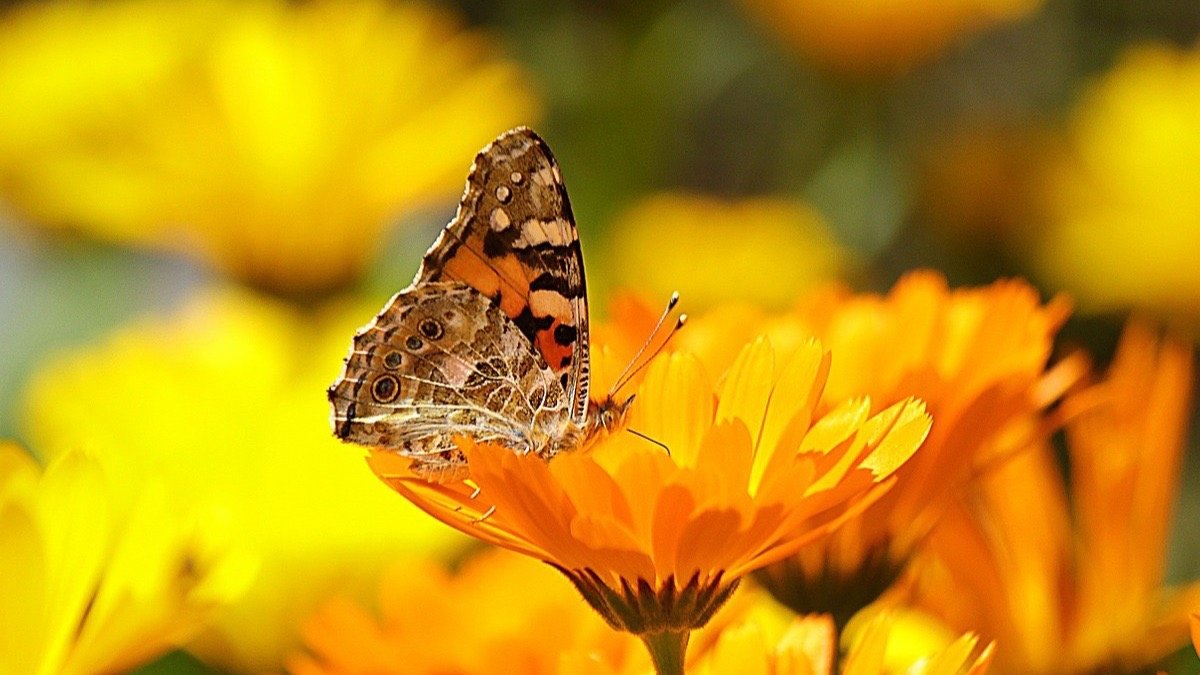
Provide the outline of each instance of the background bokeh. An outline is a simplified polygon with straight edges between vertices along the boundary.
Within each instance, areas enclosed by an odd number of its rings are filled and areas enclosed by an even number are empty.
[[[909,3],[766,0],[510,0],[305,2],[0,0],[0,438],[14,438],[43,458],[63,444],[88,444],[86,420],[55,432],[52,418],[81,419],[102,410],[121,442],[178,452],[181,483],[210,470],[214,484],[231,485],[246,509],[275,522],[300,517],[315,528],[256,528],[248,537],[274,536],[299,560],[351,550],[389,551],[384,538],[425,538],[365,525],[320,544],[343,517],[370,524],[397,498],[382,491],[351,505],[352,478],[317,462],[305,481],[331,475],[325,495],[301,485],[265,506],[237,482],[238,459],[274,443],[254,475],[272,476],[272,463],[349,450],[324,437],[323,387],[336,376],[349,331],[409,280],[425,248],[453,213],[472,154],[506,127],[528,123],[547,139],[562,166],[581,233],[594,312],[603,316],[614,291],[628,289],[655,300],[679,289],[688,312],[730,302],[785,309],[801,290],[835,279],[861,290],[885,290],[908,269],[934,267],[957,286],[1025,276],[1048,297],[1065,292],[1077,307],[1060,338],[1061,350],[1085,346],[1104,362],[1131,312],[1195,336],[1200,316],[1200,3],[1187,0],[925,0]],[[1200,449],[1192,436],[1168,559],[1168,580],[1200,578]],[[146,346],[164,362],[132,370],[120,359],[131,343]],[[207,667],[178,652],[147,672],[201,672]],[[270,664],[269,647],[246,647],[226,668]],[[181,379],[190,357],[204,364],[202,384],[172,389]],[[140,392],[161,390],[162,410],[134,406]],[[293,361],[263,365],[275,348],[285,342]],[[257,369],[270,370],[268,384],[239,389]],[[260,428],[251,437],[220,427],[237,422]]]

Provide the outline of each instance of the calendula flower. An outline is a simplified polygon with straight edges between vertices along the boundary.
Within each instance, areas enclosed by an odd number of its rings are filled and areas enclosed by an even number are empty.
[[[911,2],[895,2],[891,0],[862,0],[854,2],[839,2],[835,0],[808,0],[804,2],[792,2],[788,0],[741,0],[742,4],[788,45],[815,62],[835,70],[853,74],[886,74],[905,70],[917,63],[934,57],[958,40],[998,23],[1020,19],[1033,13],[1042,5],[1041,0],[927,0]]]
[[[306,652],[289,659],[288,670],[296,675],[338,674],[507,673],[557,674],[562,654],[578,653],[581,658],[594,659],[618,669],[628,667],[645,672],[651,665],[634,637],[611,631],[548,566],[510,552],[494,549],[473,558],[453,575],[436,563],[419,559],[392,567],[383,577],[377,598],[378,616],[355,601],[342,598],[328,600],[304,626]]]
[[[462,28],[454,16],[426,4],[377,0],[286,2],[282,0],[175,2],[147,0],[101,3],[59,0],[19,5],[0,18],[0,194],[27,219],[49,227],[72,227],[119,242],[185,252],[227,273],[276,290],[297,293],[320,291],[353,279],[378,252],[389,223],[425,200],[451,198],[462,187],[462,163],[499,130],[530,121],[537,108],[523,74],[482,35]]]
[[[716,387],[695,356],[681,351],[655,359],[640,386],[627,425],[669,448],[669,452],[631,433],[605,436],[589,451],[561,454],[549,462],[502,447],[459,440],[469,463],[471,481],[438,485],[412,475],[408,459],[380,448],[370,453],[370,466],[383,480],[427,512],[460,531],[551,564],[565,575],[613,628],[637,634],[649,646],[659,672],[679,672],[689,632],[704,625],[750,571],[791,554],[823,536],[864,509],[890,486],[889,477],[911,456],[927,434],[930,422],[921,403],[906,399],[871,417],[867,399],[845,401],[821,417],[816,414],[829,370],[829,354],[814,340],[782,353],[765,337],[746,344]]]
[[[1035,289],[1020,281],[1001,281],[985,287],[949,290],[943,277],[929,271],[906,275],[886,296],[850,294],[833,288],[804,297],[793,312],[772,318],[736,313],[695,319],[678,337],[679,345],[703,351],[705,363],[723,363],[730,355],[726,343],[745,331],[766,330],[781,344],[814,333],[829,346],[834,357],[825,394],[825,407],[867,395],[878,410],[914,396],[924,400],[933,419],[932,430],[920,453],[898,470],[896,487],[829,538],[765,569],[759,579],[795,611],[831,613],[842,624],[891,585],[958,489],[971,480],[981,465],[1012,452],[1038,430],[1039,412],[1083,372],[1082,360],[1070,360],[1048,373],[1046,369],[1054,335],[1066,316],[1066,303],[1060,300],[1043,305]]]
[[[958,628],[976,630],[1004,646],[996,656],[999,671],[1017,673],[1136,672],[1187,642],[1188,613],[1200,604],[1200,584],[1174,590],[1164,585],[1164,559],[1185,436],[1192,372],[1191,345],[1172,339],[1159,341],[1147,327],[1134,323],[1126,331],[1105,381],[1070,396],[1063,405],[1074,416],[1067,429],[1071,484],[1067,489],[1050,448],[1038,445],[1018,455],[985,477],[977,493],[946,515],[930,540],[939,562],[924,569],[921,599]]]
[[[615,281],[665,298],[673,291],[678,291],[691,308],[713,306],[732,297],[769,306],[784,306],[813,284],[841,276],[851,265],[850,253],[835,240],[821,216],[803,203],[763,198],[726,202],[702,195],[662,194],[639,201],[614,222],[613,256],[621,262],[612,268]],[[697,269],[721,269],[723,274],[696,274]],[[660,254],[665,248],[671,251],[670,257]]]
[[[1199,656],[1200,654],[1200,614],[1192,614],[1190,617],[1190,633],[1193,646]]]
[[[898,658],[892,654],[906,636],[897,628],[903,624],[894,613],[882,612],[867,621],[851,644],[839,670],[835,665],[839,639],[833,621],[829,616],[815,615],[796,617],[779,639],[773,639],[757,624],[747,623],[726,631],[709,654],[691,671],[700,675],[730,675],[748,673],[771,675],[881,675],[903,672],[915,675],[978,675],[987,671],[993,652],[992,644],[980,648],[978,638],[971,634],[964,634],[928,652]]]
[[[43,472],[22,449],[11,443],[0,443],[0,596],[0,673],[7,675],[86,674],[127,671],[186,641],[222,606],[238,597],[253,576],[253,560],[229,548],[215,514],[196,512],[189,514],[170,501],[161,485],[144,485],[130,510],[110,498],[105,467],[87,454],[75,450],[60,455]]]
[[[396,564],[383,575],[374,612],[349,598],[330,598],[304,625],[305,649],[288,660],[288,670],[295,675],[339,674],[386,675],[390,673],[456,673],[462,675],[490,673],[573,674],[594,671],[646,674],[653,666],[635,636],[611,630],[550,567],[525,556],[489,546],[452,573],[424,558]],[[728,625],[752,620],[761,625],[775,625],[784,611],[763,593],[752,590],[737,594],[695,638],[689,656],[702,660]],[[463,634],[463,626],[470,626],[469,636]]]
[[[323,388],[336,373],[346,335],[353,332],[364,307],[342,307],[303,313],[253,295],[231,292],[205,294],[171,317],[143,321],[118,332],[102,344],[82,347],[59,357],[37,370],[27,395],[26,429],[41,451],[53,459],[76,447],[86,448],[105,462],[115,501],[129,505],[147,473],[159,476],[170,495],[173,509],[212,502],[230,514],[230,543],[261,558],[260,574],[246,595],[215,618],[214,627],[191,646],[207,660],[244,673],[274,670],[299,640],[297,629],[319,601],[336,591],[364,593],[387,563],[399,556],[431,555],[455,550],[463,542],[394,496],[363,470],[361,460],[329,435]]]
[[[1086,311],[1106,311],[1134,307],[1200,326],[1200,271],[1191,253],[1200,247],[1200,192],[1194,179],[1200,169],[1200,49],[1182,50],[1164,46],[1141,46],[1124,53],[1116,67],[1087,91],[1073,116],[1066,157],[1046,170],[1048,223],[1036,245],[1035,264],[1048,282],[1072,292]]]

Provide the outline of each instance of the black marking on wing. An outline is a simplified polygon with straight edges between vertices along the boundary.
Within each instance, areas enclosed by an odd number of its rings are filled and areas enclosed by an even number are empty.
[[[536,344],[536,336],[540,331],[548,329],[554,322],[554,316],[535,317],[527,305],[522,311],[513,321],[513,322],[526,337],[531,345]]]

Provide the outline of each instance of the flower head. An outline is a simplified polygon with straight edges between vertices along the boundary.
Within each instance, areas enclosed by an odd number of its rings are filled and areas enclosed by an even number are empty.
[[[686,631],[702,626],[747,572],[791,554],[827,533],[876,500],[888,485],[888,478],[911,456],[928,432],[929,420],[921,403],[906,399],[871,417],[869,400],[844,401],[822,416],[816,415],[829,368],[829,353],[812,340],[781,356],[765,337],[746,345],[715,388],[697,358],[679,351],[651,363],[629,416],[629,427],[666,445],[670,453],[628,432],[605,438],[590,451],[560,455],[549,462],[500,447],[461,441],[470,465],[471,484],[430,484],[410,474],[407,459],[381,449],[371,452],[370,465],[383,480],[436,518],[468,534],[547,562],[562,571],[614,628],[646,635]]]
[[[1125,672],[1145,666],[1186,642],[1188,613],[1200,603],[1200,585],[1175,590],[1164,587],[1164,555],[1184,440],[1192,374],[1190,345],[1173,339],[1160,341],[1147,328],[1135,323],[1128,328],[1105,380],[1070,396],[1063,406],[1074,415],[1067,428],[1072,481],[1069,494],[1050,449],[1040,443],[1009,460],[979,482],[977,492],[956,505],[934,531],[930,545],[938,560],[923,567],[922,601],[959,628],[975,630],[1002,643],[997,664],[1008,673],[1082,673],[1114,668]]]
[[[911,2],[896,2],[889,0],[861,0],[849,3],[836,0],[809,0],[805,2],[790,2],[786,0],[741,0],[744,4],[789,45],[816,62],[836,70],[853,74],[890,73],[906,70],[916,63],[938,55],[955,41],[995,24],[1018,19],[1032,13],[1042,4],[1040,0],[930,0]]]
[[[913,626],[919,621],[911,614],[884,610],[865,620],[851,635],[840,640],[833,620],[827,615],[795,616],[779,627],[762,622],[752,615],[724,630],[713,646],[691,664],[690,672],[699,675],[731,675],[739,673],[759,673],[763,675],[876,675],[901,672],[914,674],[977,675],[986,672],[993,656],[994,644],[982,645],[974,634],[951,635],[940,626]],[[846,645],[840,668],[836,667],[839,641]]]
[[[321,291],[354,278],[378,252],[389,222],[428,199],[451,197],[461,186],[463,161],[498,130],[529,121],[536,107],[522,72],[481,35],[461,29],[453,15],[424,4],[378,0],[287,2],[282,0],[175,2],[156,0],[92,3],[63,0],[21,6],[0,16],[0,160],[0,195],[29,219],[50,227],[75,227],[109,240],[184,252],[234,276],[280,291]]]
[[[777,307],[785,306],[810,285],[836,277],[850,266],[850,253],[838,244],[819,214],[804,204],[763,198],[729,202],[697,195],[667,193],[643,199],[620,216],[614,224],[614,257],[622,262],[612,270],[618,282],[666,297],[671,291],[678,291],[692,309],[713,306],[730,297]],[[722,269],[722,274],[696,274],[696,269]],[[673,251],[669,257],[661,255],[665,245]],[[713,241],[724,242],[720,247],[711,245]]]
[[[1200,193],[1193,179],[1200,170],[1200,47],[1185,51],[1164,46],[1139,46],[1123,54],[1115,68],[1087,90],[1074,115],[1065,156],[1047,168],[1041,181],[1047,185],[1045,198],[1048,222],[1035,244],[1035,264],[1045,280],[1076,295],[1085,311],[1106,311],[1134,307],[1200,326],[1200,272],[1191,253],[1200,247]]]
[[[494,549],[475,556],[453,575],[433,562],[420,559],[393,566],[384,575],[378,594],[378,617],[350,598],[329,599],[304,625],[306,652],[290,658],[287,669],[296,675],[368,673],[376,674],[516,672],[547,675],[559,672],[560,655],[575,652],[617,667],[634,660],[644,672],[650,666],[634,637],[613,632],[546,565],[506,551]]]
[[[1064,301],[1042,305],[1034,288],[1017,281],[1001,281],[986,287],[950,290],[940,275],[926,272],[907,275],[886,296],[852,295],[835,289],[809,295],[792,313],[772,318],[734,315],[696,319],[678,343],[701,350],[707,363],[722,363],[729,355],[724,343],[736,339],[739,332],[765,329],[780,343],[808,333],[819,335],[834,355],[823,405],[827,407],[868,395],[879,410],[912,396],[924,401],[934,421],[923,450],[898,470],[896,486],[835,535],[766,570],[760,578],[794,610],[830,612],[843,622],[889,587],[957,491],[975,476],[981,465],[1013,452],[1038,431],[1039,412],[1070,382],[1082,375],[1082,361],[1071,359],[1047,374],[1046,368],[1054,335],[1067,314]]]
[[[104,461],[114,501],[130,508],[148,473],[158,477],[170,495],[174,510],[193,504],[214,504],[228,513],[230,543],[260,559],[260,575],[247,593],[215,618],[213,627],[191,646],[205,658],[242,672],[273,669],[298,640],[298,627],[318,601],[334,591],[355,592],[396,556],[447,553],[465,543],[395,497],[362,470],[361,460],[328,435],[322,389],[343,352],[345,335],[352,331],[362,307],[332,308],[303,313],[251,294],[228,292],[200,296],[176,314],[125,328],[98,345],[77,348],[38,369],[27,393],[26,430],[39,449],[52,459],[80,446]]]
[[[130,510],[109,497],[105,467],[94,458],[78,451],[65,452],[42,471],[24,451],[12,444],[0,443],[0,575],[5,589],[0,595],[0,674],[31,674],[115,672],[129,670],[180,644],[198,631],[217,610],[239,596],[253,576],[253,559],[228,548],[215,513],[196,511],[190,515],[170,504],[161,485],[147,485]]]

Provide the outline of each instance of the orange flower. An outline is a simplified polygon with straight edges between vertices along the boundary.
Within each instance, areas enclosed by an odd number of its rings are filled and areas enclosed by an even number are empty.
[[[1199,656],[1200,654],[1200,614],[1191,614],[1189,623],[1190,629],[1190,633],[1193,646]]]
[[[792,314],[771,319],[729,315],[712,324],[698,318],[679,337],[679,343],[703,350],[709,363],[720,363],[728,356],[723,343],[742,331],[766,328],[778,342],[790,342],[805,334],[817,334],[831,349],[833,360],[825,399],[829,405],[867,395],[880,408],[912,396],[925,400],[934,423],[922,451],[898,471],[896,487],[833,536],[766,570],[761,578],[781,600],[799,612],[829,612],[840,622],[875,599],[892,584],[958,488],[971,480],[981,463],[1012,452],[1038,430],[1039,411],[1082,373],[1082,359],[1069,360],[1048,375],[1045,370],[1055,334],[1067,313],[1062,300],[1042,305],[1034,288],[1020,281],[1004,281],[980,288],[949,290],[944,279],[932,272],[908,274],[886,297],[849,294],[835,289],[810,295]]]
[[[689,631],[705,624],[748,572],[798,551],[863,510],[891,485],[887,478],[912,455],[927,434],[930,422],[921,403],[906,399],[871,417],[869,400],[845,401],[820,418],[816,414],[828,373],[829,353],[812,340],[780,359],[768,338],[759,338],[744,347],[716,388],[695,356],[681,351],[656,359],[641,384],[628,426],[669,446],[670,453],[631,434],[617,434],[600,441],[592,451],[560,455],[550,462],[462,439],[472,478],[469,483],[438,485],[419,480],[408,471],[408,460],[380,449],[372,453],[369,464],[383,480],[436,518],[475,537],[547,562],[564,573],[613,628],[639,634],[659,660],[667,652],[679,665]]]
[[[921,600],[959,627],[978,630],[1005,645],[998,657],[1001,671],[1025,673],[1082,673],[1114,668],[1126,671],[1146,666],[1187,641],[1188,611],[1200,603],[1200,584],[1176,591],[1164,587],[1164,556],[1184,440],[1192,371],[1190,346],[1178,340],[1159,341],[1142,325],[1129,326],[1105,381],[1069,397],[1063,407],[1077,415],[1067,427],[1072,480],[1069,496],[1050,449],[1040,444],[988,475],[969,504],[963,501],[939,526],[930,542],[939,560],[923,570]]]
[[[444,568],[422,559],[395,566],[383,579],[378,598],[379,618],[347,598],[329,600],[303,627],[308,652],[289,659],[288,670],[296,675],[368,673],[375,675],[419,673],[557,673],[560,654],[577,651],[617,668],[629,661],[639,662],[644,672],[650,665],[632,637],[613,632],[579,600],[574,590],[554,577],[556,573],[538,562],[496,548],[468,561],[453,577]],[[463,626],[470,626],[469,634],[463,634]]]
[[[1042,4],[1042,0],[912,0],[905,2],[890,0],[857,0],[853,2],[834,0],[808,0],[801,2],[782,0],[741,0],[747,9],[760,16],[766,25],[788,44],[814,61],[833,69],[854,74],[879,73],[883,74],[906,70],[916,63],[929,59],[945,51],[952,43],[995,24],[1016,20],[1033,13]]]

